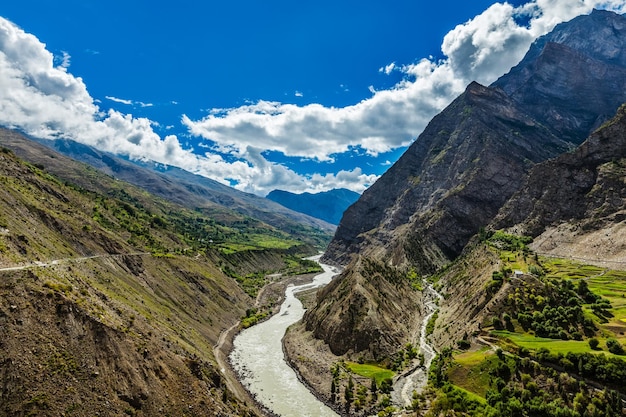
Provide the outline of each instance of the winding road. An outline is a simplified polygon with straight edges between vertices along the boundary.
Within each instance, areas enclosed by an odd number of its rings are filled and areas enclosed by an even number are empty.
[[[75,257],[58,259],[45,262],[36,261],[32,263],[7,267],[0,267],[0,272],[7,271],[16,271],[34,268],[45,267],[53,266],[65,263],[74,262],[78,262],[92,259],[103,258],[111,258],[129,256],[141,256],[152,255],[148,252],[134,252],[136,253],[116,254],[107,254],[95,255],[83,257]]]

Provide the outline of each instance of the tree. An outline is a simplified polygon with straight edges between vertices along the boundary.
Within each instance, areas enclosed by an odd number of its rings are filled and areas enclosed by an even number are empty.
[[[376,398],[377,396],[378,387],[377,386],[376,380],[377,379],[373,378],[371,380],[370,390],[373,398]]]
[[[624,349],[620,342],[617,340],[613,338],[609,338],[606,342],[607,347],[609,351],[609,352],[613,353],[617,355],[623,355],[624,353]]]
[[[594,350],[598,349],[599,343],[598,339],[594,338],[592,338],[588,340],[588,343],[591,349]]]

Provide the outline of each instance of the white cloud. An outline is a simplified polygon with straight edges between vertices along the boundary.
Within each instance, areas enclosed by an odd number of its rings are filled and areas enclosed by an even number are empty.
[[[71,56],[66,51],[62,51],[62,56],[58,58],[61,62],[60,61],[59,67],[67,69],[68,68],[69,68],[71,61]]]
[[[152,107],[155,105],[151,103],[140,102],[142,101],[136,101],[109,96],[105,96],[105,98],[111,101],[116,102],[122,104],[135,106],[144,107]]]
[[[303,93],[299,91],[297,91],[293,94],[297,97],[303,97]]]
[[[132,105],[134,101],[125,99],[118,98],[111,96],[105,96],[106,99],[119,103],[127,105]]]
[[[391,89],[378,91],[371,87],[372,97],[354,105],[341,108],[327,107],[316,104],[303,106],[263,101],[212,113],[200,120],[192,120],[185,115],[182,120],[191,133],[211,141],[222,151],[239,152],[252,144],[264,149],[281,152],[288,156],[316,159],[322,161],[332,160],[334,154],[346,152],[352,147],[359,145],[369,153],[375,155],[408,145],[424,128],[430,119],[462,92],[468,83],[475,80],[488,85],[506,72],[521,59],[535,38],[548,32],[558,23],[591,11],[594,6],[624,12],[624,0],[601,1],[597,0],[537,0],[516,8],[506,3],[496,3],[470,21],[458,26],[444,37],[442,48],[445,59],[435,62],[431,57],[400,68],[394,63],[379,69],[387,74],[396,69],[401,69],[407,77]],[[518,25],[519,17],[527,18],[529,25]]]
[[[103,112],[88,92],[83,80],[68,73],[70,56],[65,52],[55,66],[55,58],[37,38],[25,32],[7,20],[0,18],[0,124],[21,129],[34,136],[44,138],[66,137],[132,158],[173,165],[228,183],[234,179],[237,188],[262,195],[277,187],[292,191],[319,191],[340,187],[361,191],[376,180],[377,176],[364,174],[360,168],[329,174],[300,175],[286,167],[269,161],[264,156],[264,151],[278,151],[288,156],[329,161],[337,154],[359,150],[375,155],[408,145],[421,131],[430,119],[460,93],[472,79],[488,84],[519,61],[534,38],[551,30],[556,24],[597,7],[625,12],[624,1],[572,0],[536,0],[519,8],[504,4],[495,4],[480,15],[451,31],[442,43],[445,60],[435,61],[430,57],[409,65],[400,66],[394,63],[382,68],[383,72],[402,71],[407,77],[391,89],[377,91],[372,88],[372,97],[344,108],[325,107],[319,104],[300,106],[275,102],[261,101],[230,109],[213,109],[203,120],[192,120],[186,116],[182,118],[190,133],[207,138],[207,153],[199,155],[184,147],[175,135],[161,137],[153,131],[154,122],[114,110]],[[147,106],[151,104],[108,96],[110,100],[130,105]],[[528,26],[516,24],[516,13],[529,16]],[[218,153],[232,155],[227,160]]]
[[[391,73],[396,67],[396,66],[395,62],[392,63],[387,65],[387,66],[379,68],[379,72],[384,73],[387,75],[391,74]]]

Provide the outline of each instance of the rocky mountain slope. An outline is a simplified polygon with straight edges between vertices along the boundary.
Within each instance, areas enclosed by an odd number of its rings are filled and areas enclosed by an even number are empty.
[[[498,229],[510,229],[518,234],[532,236],[536,241],[534,247],[542,253],[581,255],[591,258],[619,261],[626,261],[626,247],[623,221],[626,217],[626,108],[622,106],[615,117],[592,135],[576,150],[534,167],[521,189],[504,206],[494,221],[492,227]],[[584,242],[596,240],[599,231],[608,238],[587,246]],[[575,244],[583,247],[576,250]]]
[[[608,268],[626,269],[626,186],[626,107],[622,106],[615,117],[595,132],[575,150],[535,166],[521,188],[502,208],[486,230],[498,230],[503,229],[516,235],[532,237],[535,241],[529,246],[539,254],[576,259]],[[502,297],[491,298],[489,292],[485,291],[492,279],[493,273],[501,269],[502,260],[498,258],[497,254],[476,239],[441,277],[440,282],[444,292],[449,295],[441,306],[441,323],[446,323],[435,331],[434,339],[441,348],[480,329],[480,324],[485,322],[500,308],[503,301]]]
[[[221,332],[236,323],[254,302],[237,281],[259,271],[280,271],[292,266],[291,254],[316,252],[313,248],[258,222],[239,223],[247,236],[201,211],[189,210],[47,150],[45,164],[21,161],[8,147],[0,150],[0,357],[0,415],[77,416],[110,415],[219,415],[232,416],[255,415],[249,399],[237,400],[222,375],[212,352]],[[65,178],[51,174],[45,167],[55,165],[69,175]],[[3,132],[3,139],[15,132]]]
[[[312,194],[313,193],[306,193],[296,194],[281,190],[274,190],[265,197],[295,211],[303,213],[323,220],[333,224],[339,224],[344,211],[358,199],[360,195],[358,193],[345,189],[334,189],[329,191]]]
[[[491,221],[510,197],[523,186],[525,176],[534,165],[573,148],[587,137],[593,129],[615,114],[619,103],[626,101],[626,71],[621,56],[626,40],[626,17],[596,10],[591,14],[558,26],[551,34],[538,40],[521,63],[489,88],[472,83],[463,94],[433,120],[397,163],[388,171],[347,210],[323,260],[347,266],[343,276],[358,276],[353,269],[363,269],[357,257],[368,257],[403,271],[416,270],[418,274],[432,273],[458,256],[472,236]],[[306,317],[318,335],[332,347],[341,345],[346,331],[339,337],[330,331],[315,327],[322,317],[336,317],[341,323],[346,303],[361,284],[353,278],[351,283],[326,291],[316,307]],[[369,346],[375,346],[386,337],[393,339],[398,345],[404,342],[410,332],[398,337],[381,319],[370,333]],[[397,299],[399,292],[382,290],[376,297]],[[393,310],[380,309],[377,317],[393,317]],[[364,302],[374,307],[374,298]],[[581,98],[589,90],[589,98]],[[601,39],[603,46],[596,46]]]

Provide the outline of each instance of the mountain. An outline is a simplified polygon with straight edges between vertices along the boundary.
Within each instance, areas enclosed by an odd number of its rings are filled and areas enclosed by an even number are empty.
[[[230,326],[245,312],[249,298],[233,280],[225,276],[216,262],[190,256],[152,256],[149,252],[157,246],[166,249],[184,248],[189,242],[181,242],[168,207],[157,202],[141,204],[132,186],[117,182],[117,186],[102,175],[88,170],[83,172],[116,189],[118,197],[85,189],[69,183],[19,159],[8,148],[2,148],[0,159],[2,186],[0,190],[0,342],[0,383],[1,389],[0,414],[5,415],[125,415],[177,414],[191,406],[198,415],[211,415],[216,409],[233,416],[246,412],[246,406],[239,402],[223,401],[222,394],[226,389],[211,352],[221,330]],[[181,220],[189,220],[197,216],[176,206]]]
[[[346,265],[354,254],[370,246],[388,246],[394,236],[405,234],[404,229],[422,229],[412,241],[427,240],[417,248],[416,257],[434,260],[435,265],[424,265],[426,270],[431,270],[459,254],[468,239],[490,220],[498,209],[521,184],[521,178],[533,164],[554,156],[581,143],[593,130],[612,117],[617,109],[626,99],[626,63],[622,56],[626,37],[625,18],[610,12],[595,10],[590,14],[559,25],[549,34],[537,40],[520,63],[490,87],[481,88],[474,82],[466,92],[435,118],[407,151],[346,213],[325,256],[326,261]],[[484,123],[493,125],[492,132],[474,131],[474,124]],[[498,165],[497,160],[513,165],[510,170]],[[483,170],[484,174],[475,177],[474,172]],[[416,226],[406,227],[410,219]],[[515,154],[509,155],[508,145]],[[481,152],[492,153],[482,157]]]
[[[415,328],[400,333],[386,325],[393,317],[393,310],[387,310],[376,300],[404,298],[382,287],[363,299],[360,311],[377,311],[376,315],[368,315],[368,336],[360,332],[359,321],[354,325],[345,307],[355,292],[363,292],[358,276],[368,276],[361,257],[383,266],[392,266],[400,275],[431,274],[458,257],[475,234],[490,223],[509,199],[523,186],[526,175],[536,164],[575,148],[596,128],[614,115],[620,103],[626,102],[626,72],[622,56],[626,41],[626,17],[598,10],[587,16],[582,16],[556,27],[553,32],[537,40],[521,63],[488,88],[472,82],[464,93],[432,120],[423,132],[400,159],[346,211],[322,260],[346,266],[337,283],[322,294],[316,307],[308,311],[305,319],[308,329],[328,344],[333,352],[344,353],[357,346],[371,352],[375,346],[401,346],[410,341]]]
[[[507,202],[486,229],[492,232],[502,229],[517,236],[526,236],[535,240],[528,246],[538,254],[587,262],[609,268],[624,269],[626,258],[626,230],[624,222],[626,218],[626,190],[624,186],[626,175],[626,107],[622,106],[615,117],[594,133],[575,150],[534,166],[520,188]],[[473,242],[464,250],[463,262],[458,262],[440,278],[450,295],[442,305],[443,315],[442,320],[447,323],[446,337],[435,332],[443,346],[443,340],[459,340],[463,334],[479,330],[479,325],[497,306],[491,305],[491,311],[476,309],[477,305],[485,305],[489,298],[483,290],[491,283],[494,266],[498,266],[499,260],[482,245]],[[467,274],[467,264],[473,264],[471,274]],[[461,274],[466,282],[458,278]]]
[[[521,188],[503,207],[491,224],[468,244],[461,255],[437,276],[437,287],[445,296],[439,304],[437,317],[432,323],[431,341],[442,353],[437,362],[433,384],[447,392],[430,405],[434,408],[462,412],[472,409],[476,415],[485,415],[514,403],[522,414],[555,416],[560,414],[585,415],[594,411],[599,415],[624,415],[624,373],[605,370],[626,370],[623,299],[626,282],[626,196],[624,184],[626,176],[626,107],[621,107],[614,119],[607,122],[574,151],[534,166]],[[485,353],[484,345],[507,351],[507,359],[495,360],[488,355],[471,364],[462,360],[477,352],[452,353],[450,347],[472,347]],[[537,390],[531,397],[516,388],[524,384],[548,387],[556,375],[571,382],[558,395],[550,388]],[[487,399],[486,405],[452,403],[451,399],[459,394],[451,383]],[[502,378],[498,391],[512,393],[507,397],[492,397],[487,387]],[[512,366],[513,374],[497,373],[501,363],[521,363],[521,367]],[[478,375],[478,372],[495,375],[480,382],[480,375],[470,382],[461,375]],[[584,396],[594,402],[593,407],[576,401]],[[532,364],[532,370],[523,363]]]
[[[299,194],[296,194],[281,190],[274,190],[265,197],[276,202],[292,210],[306,214],[310,216],[318,218],[333,224],[339,224],[344,211],[359,198],[359,194],[350,190],[344,189],[334,189],[329,191],[312,194],[307,192]]]
[[[267,199],[229,187],[203,176],[196,175],[175,167],[128,161],[119,157],[71,140],[60,139],[52,141],[43,139],[39,143],[71,158],[88,164],[107,174],[145,189],[149,192],[189,208],[210,210],[219,216],[246,216],[259,220],[287,233],[293,233],[308,242],[320,247],[326,246],[330,234],[335,230],[335,226],[324,221],[286,208]],[[10,147],[20,156],[31,158],[40,158],[39,163],[44,164],[48,169],[63,172],[61,167],[51,163],[50,158],[45,157],[45,151],[38,149],[35,153],[33,144],[19,136],[12,136],[12,143],[5,142],[4,146]]]

